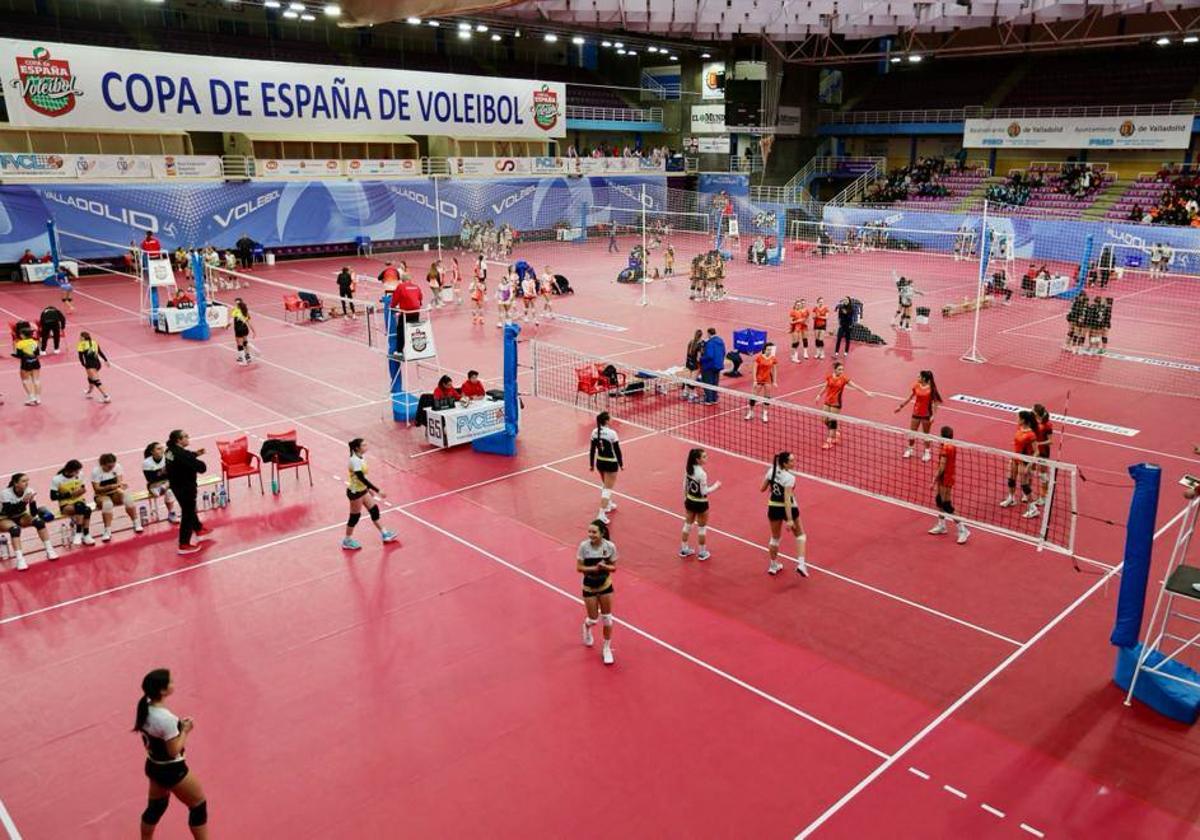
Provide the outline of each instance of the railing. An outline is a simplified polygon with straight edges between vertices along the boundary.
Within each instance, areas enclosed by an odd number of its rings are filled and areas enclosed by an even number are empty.
[[[762,171],[763,167],[763,158],[759,155],[753,155],[749,157],[737,155],[731,155],[729,159],[729,172],[750,173]]]
[[[878,180],[886,176],[887,168],[885,158],[876,158],[872,168],[857,178],[841,192],[828,202],[832,205],[839,206],[860,202],[866,194],[868,188]]]
[[[646,108],[614,108],[567,105],[566,110],[566,119],[599,120],[621,122],[652,122],[661,123],[663,119],[663,109],[658,107]]]
[[[663,82],[656,76],[646,71],[642,71],[640,82],[643,95],[648,94],[653,98],[665,100],[679,100],[681,96],[681,85],[679,81]]]
[[[886,158],[878,157],[858,157],[816,156],[811,159],[781,187],[771,186],[751,187],[751,200],[795,204],[803,206],[815,203],[815,199],[807,188],[812,179],[837,172],[856,164],[868,166],[868,172],[886,171]]]
[[[222,176],[227,179],[247,179],[255,176],[254,158],[240,155],[224,155],[221,159]]]
[[[840,124],[937,123],[960,122],[969,118],[994,118],[998,119],[1025,118],[1105,117],[1196,114],[1198,109],[1196,100],[1187,99],[1154,104],[1077,106],[987,108],[980,106],[938,109],[852,111],[820,111],[818,118],[820,124]]]

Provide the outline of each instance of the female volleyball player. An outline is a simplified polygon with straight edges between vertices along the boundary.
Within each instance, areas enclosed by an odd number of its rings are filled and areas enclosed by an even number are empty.
[[[803,358],[808,360],[808,328],[809,310],[803,297],[795,301],[789,314],[792,354],[790,359],[794,362],[800,362],[799,349],[803,344]]]
[[[186,431],[177,428],[168,434],[165,459],[169,486],[179,505],[179,533],[177,554],[182,555],[191,555],[201,550],[202,535],[205,530],[197,515],[198,475],[206,471],[206,465],[199,457],[205,453],[205,449],[189,450],[190,437]]]
[[[11,476],[7,486],[0,491],[0,531],[7,535],[14,558],[16,571],[25,571],[28,567],[22,550],[21,533],[23,528],[33,527],[42,543],[48,560],[57,560],[58,556],[51,542],[45,519],[35,501],[35,492],[29,489],[29,479],[27,474],[18,472]]]
[[[92,510],[85,502],[86,487],[81,476],[83,465],[77,460],[71,458],[51,480],[49,488],[50,499],[59,505],[60,515],[70,518],[73,527],[72,546],[94,545],[94,540],[90,533],[90,525]]]
[[[381,514],[376,499],[386,498],[386,494],[366,478],[367,468],[366,459],[367,445],[362,438],[354,438],[348,444],[350,453],[348,466],[347,497],[349,501],[350,511],[344,538],[341,545],[344,550],[361,550],[361,544],[353,538],[353,533],[361,517],[362,508],[366,507],[373,525],[380,533],[382,541],[386,544],[396,540],[397,534],[385,528],[380,521]]]
[[[1073,300],[1066,317],[1068,325],[1067,341],[1064,348],[1077,353],[1082,342],[1083,329],[1083,319],[1088,307],[1088,300],[1086,292],[1080,291]]]
[[[928,435],[931,430],[931,425],[934,412],[943,401],[931,370],[920,370],[918,379],[911,387],[910,394],[894,411],[898,413],[911,402],[913,403],[912,416],[910,422],[910,431],[919,430]],[[915,437],[910,435],[907,440],[907,446],[903,454],[903,458],[910,458],[914,453]],[[926,440],[921,461],[931,461],[930,442]]]
[[[170,489],[169,485],[165,455],[167,449],[159,442],[152,442],[145,447],[142,469],[147,485],[147,492],[152,502],[156,504],[155,500],[162,497],[168,513],[168,521],[176,524],[179,520],[174,496]]]
[[[772,389],[777,385],[778,361],[775,355],[775,345],[771,342],[767,342],[760,353],[756,354],[754,361],[754,381],[748,409],[744,419],[752,420],[757,397],[761,397],[765,400],[770,398]],[[764,423],[768,422],[768,410],[767,403],[763,402],[762,419]]]
[[[56,279],[60,291],[62,295],[61,299],[68,312],[74,312],[73,303],[73,279],[71,273],[64,268],[59,271],[56,275]]]
[[[430,266],[427,272],[426,280],[430,290],[432,306],[439,309],[442,305],[442,273],[439,261],[435,260]]]
[[[101,367],[101,361],[108,362],[107,358],[100,346],[90,335],[86,330],[80,333],[80,339],[77,345],[78,360],[85,370],[88,386],[84,396],[90,399],[94,390],[100,394],[103,403],[108,403],[112,400],[103,387],[99,375]]]
[[[589,469],[599,472],[602,484],[600,509],[597,520],[607,525],[609,521],[608,514],[616,510],[617,505],[612,499],[612,492],[616,482],[618,471],[624,468],[618,435],[610,426],[611,415],[605,411],[598,414],[596,420],[596,427],[592,432],[589,451]]]
[[[451,257],[450,283],[452,291],[452,296],[456,305],[460,305],[463,303],[462,284],[462,274],[459,262],[457,257]]]
[[[41,367],[40,358],[40,349],[37,341],[33,337],[32,329],[27,326],[20,329],[17,340],[13,344],[13,356],[18,359],[21,382],[27,397],[24,404],[28,406],[35,406],[40,404],[41,400],[40,371]]]
[[[1035,436],[1035,453],[1038,458],[1049,460],[1051,456],[1054,429],[1051,417],[1045,406],[1039,403],[1034,405],[1032,410],[1035,421],[1033,429]],[[1049,464],[1040,461],[1036,466],[1036,471],[1039,478],[1039,493],[1036,499],[1037,504],[1044,503],[1049,490]]]
[[[208,837],[206,798],[200,782],[190,771],[185,760],[186,741],[194,727],[192,718],[179,718],[162,704],[174,692],[174,685],[170,671],[164,668],[152,670],[144,676],[141,685],[142,695],[137,702],[134,731],[141,736],[147,755],[144,771],[149,783],[148,804],[141,816],[140,832],[142,840],[152,839],[158,823],[167,809],[173,793],[188,809],[188,823],[192,836],[201,840]]]
[[[472,279],[469,294],[472,305],[472,323],[476,325],[483,325],[485,317],[484,312],[484,302],[487,291],[486,276],[486,271],[480,273],[477,268]]]
[[[953,493],[956,471],[957,447],[951,442],[954,435],[951,426],[942,426],[940,433],[942,440],[937,469],[933,484],[935,495],[935,505],[942,513],[938,515],[936,524],[928,533],[934,535],[946,534],[946,519],[957,526],[957,544],[964,544],[969,536],[969,531],[962,522],[954,518]]]
[[[697,329],[687,347],[685,353],[685,367],[688,372],[685,378],[695,380],[699,378],[700,360],[704,345],[703,330]],[[695,389],[693,385],[684,384],[681,390],[681,397],[692,401],[696,399]]]
[[[252,335],[256,338],[256,332],[252,323],[247,304],[239,297],[235,301],[230,313],[234,330],[235,340],[237,351],[237,363],[241,365],[247,365],[251,363],[249,339]]]
[[[517,290],[517,278],[515,269],[511,269],[500,278],[496,294],[498,311],[497,328],[502,327],[511,322],[511,310]]]
[[[685,468],[684,485],[684,521],[681,537],[680,557],[690,556],[694,551],[689,544],[690,532],[693,524],[697,526],[698,560],[704,561],[710,558],[706,543],[706,536],[709,506],[708,496],[720,487],[720,481],[708,483],[707,474],[703,467],[707,460],[707,451],[700,448],[692,448],[688,454]]]
[[[523,309],[523,320],[528,323],[532,316],[535,325],[537,322],[536,302],[538,293],[538,279],[531,266],[520,280],[521,297]]]
[[[611,576],[615,573],[618,553],[615,545],[610,540],[606,522],[598,519],[589,524],[586,539],[581,542],[577,551],[577,572],[582,574],[582,592],[585,608],[585,618],[582,628],[583,645],[591,647],[593,643],[592,628],[598,621],[602,623],[602,661],[607,665],[613,664],[614,660],[611,645],[613,623],[612,606],[613,585]]]
[[[786,523],[796,540],[797,549],[796,572],[802,576],[808,576],[805,558],[806,537],[794,495],[795,476],[790,469],[795,465],[791,452],[783,451],[774,456],[772,465],[765,474],[760,491],[768,491],[768,518],[771,535],[768,544],[769,563],[768,574],[775,576],[783,567],[778,561],[778,552],[782,527]]]
[[[542,313],[548,320],[554,318],[552,307],[552,298],[555,281],[555,276],[550,266],[545,266],[543,275],[538,280],[538,292],[541,298],[542,304]]]
[[[110,541],[114,506],[122,505],[132,522],[135,533],[141,533],[143,528],[135,507],[126,494],[128,487],[124,477],[124,472],[115,455],[111,453],[100,454],[97,466],[92,469],[91,481],[96,507],[101,511],[103,526],[102,541],[106,542]]]
[[[1012,458],[1010,465],[1009,476],[1007,480],[1008,494],[1000,504],[1001,507],[1010,507],[1016,504],[1015,491],[1019,480],[1022,493],[1021,502],[1028,507],[1022,515],[1025,519],[1036,517],[1039,513],[1037,505],[1032,493],[1032,464],[1021,458]],[[1035,454],[1036,429],[1037,421],[1032,411],[1023,410],[1018,413],[1017,428],[1014,437],[1013,451],[1019,455],[1030,456]]]
[[[839,361],[834,361],[832,373],[826,375],[823,389],[818,392],[816,402],[822,403],[824,411],[834,416],[826,420],[827,436],[821,447],[827,450],[840,441],[840,434],[836,417],[842,411],[844,389],[849,387],[860,392],[869,398],[873,397],[872,393],[853,383],[844,371],[844,365]]]
[[[827,321],[830,309],[824,304],[823,297],[818,297],[812,310],[814,339],[814,359],[825,359],[824,339],[827,328]]]

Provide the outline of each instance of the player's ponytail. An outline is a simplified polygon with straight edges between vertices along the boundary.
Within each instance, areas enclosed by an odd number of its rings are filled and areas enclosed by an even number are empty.
[[[597,437],[599,438],[601,429],[608,425],[611,419],[610,413],[606,411],[603,411],[598,414],[596,419]]]
[[[931,391],[931,400],[939,403],[943,401],[935,381],[934,373],[930,370],[922,370],[920,373],[920,378],[929,384]]]
[[[689,450],[686,463],[686,473],[690,478],[694,473],[694,469],[698,464],[704,450],[700,448],[693,448]]]
[[[349,440],[348,444],[349,450],[351,454],[356,454],[359,450],[364,442],[363,438],[360,437]]]
[[[141,682],[142,696],[138,699],[136,709],[134,732],[140,732],[147,721],[150,703],[160,701],[164,692],[170,684],[170,670],[163,668],[150,671],[146,674]]]
[[[12,474],[9,481],[7,486],[11,488],[15,487],[24,477],[25,479],[26,474],[21,472],[17,472]]]
[[[610,540],[610,533],[608,525],[601,520],[597,519],[592,521],[591,525],[597,528],[603,540]]]
[[[1037,422],[1035,414],[1031,411],[1027,410],[1018,411],[1018,418],[1020,422],[1027,426],[1031,430],[1035,428]]]

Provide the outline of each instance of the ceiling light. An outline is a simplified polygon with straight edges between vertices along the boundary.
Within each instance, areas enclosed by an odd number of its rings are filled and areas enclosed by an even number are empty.
[[[654,46],[649,46],[648,49],[649,52],[654,53],[658,52],[658,48]]]
[[[315,20],[315,16],[311,14],[306,13],[301,15],[300,18],[303,21],[307,22],[311,22]]]
[[[908,61],[911,63],[920,63],[924,57],[918,54],[913,54],[908,56]]]
[[[1192,44],[1196,43],[1200,41],[1200,37],[1194,35],[1190,35],[1183,38],[1183,44]]]
[[[439,28],[440,26],[440,22],[435,20],[431,20],[433,21],[428,21],[428,25],[431,27],[435,28]]]
[[[406,19],[406,22],[410,25],[420,25],[422,21],[419,17],[411,16]]]
[[[332,3],[328,3],[322,8],[326,17],[339,17],[341,13],[340,5]]]
[[[633,50],[626,50],[626,55],[632,56],[636,56],[637,52]]]
[[[514,31],[514,37],[516,38],[520,38],[521,36],[521,31],[519,28]]]
[[[711,54],[706,52],[701,54],[701,58],[703,59],[707,59],[711,58]]]
[[[574,36],[572,39],[572,43],[576,45],[582,45],[585,43],[585,39],[580,36]]]
[[[544,40],[549,43],[553,43],[557,42],[558,38],[557,34],[549,33],[544,34]]]
[[[1170,44],[1170,39],[1166,37],[1160,37],[1155,41],[1156,45],[1161,46],[1165,46]]]
[[[290,2],[288,8],[291,10],[297,12],[301,12],[305,10],[305,6],[301,3],[297,2]]]
[[[287,10],[282,13],[282,15],[284,18],[293,20],[298,19],[299,15],[297,12],[291,10]]]
[[[489,27],[483,24],[479,24],[475,26],[475,31],[482,33],[489,31]]]
[[[622,42],[616,41],[618,42],[614,42],[613,46],[617,49],[619,50],[623,48],[624,46]]]
[[[678,56],[674,55],[669,55],[669,60],[673,61],[677,61],[679,60]]]
[[[605,40],[606,41],[602,41],[601,46],[604,48],[608,48],[612,47],[612,42]]]
[[[901,57],[897,56],[893,56],[888,60],[893,64],[897,64],[902,61]]]
[[[457,24],[458,31],[471,31],[471,26],[469,23],[461,22]]]
[[[469,40],[472,36],[471,30],[460,30],[457,34],[459,39],[464,40]]]
[[[618,55],[625,55],[626,53],[624,49],[617,49],[617,51],[616,51]]]
[[[281,3],[277,0],[264,0],[264,8],[273,9],[278,9],[281,7]]]
[[[156,4],[160,4],[164,2],[164,0],[147,0],[147,2],[155,3]]]
[[[493,42],[497,42],[501,41],[501,37],[498,33],[493,33],[490,37]]]

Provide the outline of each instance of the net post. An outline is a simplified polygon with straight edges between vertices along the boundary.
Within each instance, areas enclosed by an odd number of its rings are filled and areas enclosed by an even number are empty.
[[[207,292],[205,280],[205,267],[202,254],[194,252],[190,256],[190,269],[193,279],[196,301],[197,323],[180,333],[182,338],[195,341],[208,341],[211,336],[211,329],[208,324],[207,317]],[[151,291],[156,292],[155,288],[151,286]]]
[[[49,250],[55,275],[57,275],[59,269],[60,257],[56,224],[53,219],[49,219],[46,224],[49,246]]]
[[[642,264],[641,268],[642,276],[642,289],[641,306],[648,306],[647,288],[649,261],[646,220],[646,192],[645,183],[641,184],[641,223],[642,245]]]
[[[988,202],[985,198],[980,221],[981,229],[981,241],[974,318],[972,332],[972,340],[970,349],[962,356],[961,360],[976,363],[983,363],[987,360],[979,354],[978,345],[978,337],[984,285],[986,281],[986,274],[991,245],[988,223]]]
[[[588,220],[590,209],[590,204],[586,201],[580,202],[580,235],[574,241],[578,244],[585,244],[588,239]]]
[[[1039,534],[1039,551],[1044,547],[1048,533],[1051,510],[1053,506],[1056,487],[1057,473],[1057,466],[1049,463],[1047,477],[1047,490],[1043,506]]]
[[[437,251],[439,264],[442,259],[442,237],[441,220],[439,175],[431,175],[434,186],[434,202],[435,224],[437,239]]]
[[[539,354],[539,342],[535,339],[530,343],[532,358],[533,386],[532,395],[536,398],[541,396],[539,389],[539,364],[538,360]]]

